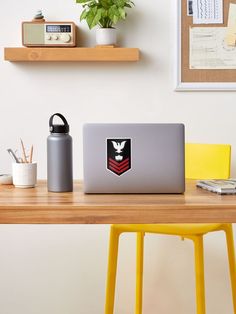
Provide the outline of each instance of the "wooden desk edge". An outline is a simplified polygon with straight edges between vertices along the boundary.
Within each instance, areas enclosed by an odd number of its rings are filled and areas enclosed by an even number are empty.
[[[86,209],[85,211],[80,209],[60,209],[60,212],[56,209],[44,210],[46,209],[27,210],[20,208],[13,210],[0,210],[0,224],[111,224],[142,223],[146,224],[165,223],[232,223],[236,222],[236,213],[235,209],[227,208],[225,210],[214,208],[211,209],[211,215],[209,215],[209,210],[205,209],[177,209],[165,208],[156,210],[156,209],[146,211],[142,210],[138,215],[136,210],[134,215],[134,209],[123,210],[121,209],[117,210],[99,209],[99,213],[94,209]]]
[[[236,196],[220,196],[195,188],[195,181],[187,182],[187,190],[185,195],[88,195],[84,195],[82,191],[82,186],[81,182],[75,182],[75,193],[47,193],[46,181],[39,181],[36,189],[26,190],[15,189],[14,187],[0,187],[0,224],[104,224],[125,223],[123,224],[138,223],[152,224],[159,223],[232,223],[236,222]]]

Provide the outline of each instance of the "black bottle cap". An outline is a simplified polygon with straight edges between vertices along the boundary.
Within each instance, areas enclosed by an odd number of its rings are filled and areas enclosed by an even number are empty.
[[[49,129],[50,133],[69,133],[69,125],[66,119],[63,115],[59,113],[55,113],[50,117],[49,124]],[[60,117],[64,124],[53,124],[53,120],[54,116],[56,116]]]

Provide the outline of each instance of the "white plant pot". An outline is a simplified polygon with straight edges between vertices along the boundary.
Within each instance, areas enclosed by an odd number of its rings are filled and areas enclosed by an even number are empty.
[[[97,45],[115,45],[117,41],[117,38],[116,29],[112,28],[100,28],[96,30],[96,41]]]
[[[35,187],[37,180],[37,163],[13,163],[12,165],[13,183],[16,187],[23,188],[30,188]]]

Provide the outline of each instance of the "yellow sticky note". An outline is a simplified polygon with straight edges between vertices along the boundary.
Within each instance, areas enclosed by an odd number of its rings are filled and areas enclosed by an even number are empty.
[[[226,38],[226,44],[229,46],[235,46],[236,44],[236,34],[231,30],[227,33]]]

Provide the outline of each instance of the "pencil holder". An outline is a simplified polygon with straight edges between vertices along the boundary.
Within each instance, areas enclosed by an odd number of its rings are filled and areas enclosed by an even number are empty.
[[[37,163],[13,163],[12,166],[13,180],[13,184],[16,186],[14,187],[23,188],[30,188],[35,187],[37,180]]]

